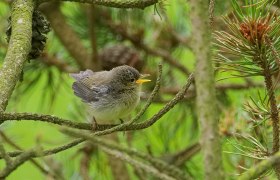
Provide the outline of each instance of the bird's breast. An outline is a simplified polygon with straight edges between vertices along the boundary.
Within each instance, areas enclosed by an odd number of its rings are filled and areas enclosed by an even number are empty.
[[[105,96],[99,98],[99,101],[89,103],[92,110],[93,115],[96,119],[98,121],[108,121],[117,120],[125,117],[134,110],[139,102],[140,98],[140,89],[136,88],[132,88],[130,89],[111,89],[109,93]]]

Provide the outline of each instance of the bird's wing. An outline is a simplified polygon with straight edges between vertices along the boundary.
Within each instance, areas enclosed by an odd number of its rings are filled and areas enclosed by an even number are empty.
[[[74,79],[78,81],[84,79],[84,78],[92,76],[94,74],[96,74],[94,72],[88,69],[85,71],[81,71],[78,73],[70,73],[70,76],[74,78]]]
[[[106,73],[108,72],[98,72],[94,73],[94,76],[84,76],[84,78],[80,78],[80,79],[73,83],[72,88],[74,90],[74,94],[79,97],[85,102],[89,103],[90,102],[94,102],[99,101],[99,100],[101,97],[106,95],[109,89],[108,90],[108,86],[106,86]]]

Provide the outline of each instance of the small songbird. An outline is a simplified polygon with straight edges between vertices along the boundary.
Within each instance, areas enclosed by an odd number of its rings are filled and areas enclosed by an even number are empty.
[[[113,122],[111,121],[124,118],[135,109],[140,99],[140,94],[141,84],[145,82],[151,81],[147,79],[142,79],[144,76],[139,73],[135,68],[125,65],[116,67],[109,71],[94,72],[90,70],[82,71],[76,74],[70,74],[76,81],[73,83],[72,88],[74,90],[74,94],[82,99],[82,101],[90,105],[90,110],[96,121],[101,122]]]

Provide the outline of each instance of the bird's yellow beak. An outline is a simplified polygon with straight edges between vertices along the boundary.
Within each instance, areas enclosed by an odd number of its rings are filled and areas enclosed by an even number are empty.
[[[139,79],[135,82],[138,84],[141,84],[146,82],[150,82],[152,80],[146,79]]]
[[[147,79],[143,79],[151,75],[147,74],[140,74],[140,78],[136,81],[137,84],[141,84],[146,82],[150,82],[152,80]]]

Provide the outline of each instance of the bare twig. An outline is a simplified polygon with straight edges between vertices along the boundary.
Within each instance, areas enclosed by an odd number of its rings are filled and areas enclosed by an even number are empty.
[[[0,153],[4,160],[5,160],[6,166],[11,166],[12,164],[12,160],[8,154],[7,154],[5,149],[3,143],[0,143]]]
[[[78,2],[83,3],[87,3],[92,4],[105,6],[109,7],[120,8],[138,8],[143,9],[154,4],[158,3],[158,0],[121,0],[123,1],[115,0],[105,0],[107,1],[101,0],[37,0],[41,3],[51,1],[49,2],[53,1],[57,2],[64,1]]]
[[[104,139],[102,139],[90,134],[63,128],[62,131],[63,132],[71,136],[77,137],[85,139],[94,144],[95,144],[106,147],[107,148],[112,149],[128,154],[128,155],[137,157],[147,161],[162,172],[167,172],[165,173],[169,175],[177,178],[178,179],[186,179],[186,175],[181,171],[177,168],[171,164],[168,164],[161,160],[148,155],[144,154],[133,149],[122,147],[112,142],[107,141]]]
[[[156,84],[154,88],[145,105],[137,115],[129,122],[127,123],[130,124],[135,123],[135,122],[139,120],[139,119],[146,111],[151,104],[154,98],[157,94],[160,88],[160,86],[162,75],[162,65],[161,62],[158,66],[158,76],[156,82]]]
[[[91,130],[93,130],[92,124],[86,123],[84,123],[74,122],[70,120],[66,120],[55,116],[50,115],[46,115],[31,113],[0,113],[0,122],[2,123],[7,121],[18,120],[16,121],[23,120],[28,120],[45,122],[59,125],[64,126],[70,127],[78,129]],[[103,130],[116,126],[114,125],[101,125],[97,124],[94,130],[97,131]]]
[[[34,154],[34,150],[31,150],[27,151],[21,154],[15,159],[13,160],[11,165],[7,166],[1,171],[0,172],[0,178],[4,178],[6,177],[18,167],[24,163],[32,157],[32,154]]]
[[[105,147],[101,147],[102,150],[107,153],[111,155],[113,155],[117,158],[122,160],[130,164],[135,168],[137,169],[139,168],[143,170],[148,173],[152,174],[154,176],[160,178],[158,179],[167,180],[174,180],[176,179],[169,176],[163,172],[161,172],[155,168],[151,166],[136,160],[127,155],[122,153],[122,152],[115,150],[110,149]]]
[[[215,0],[210,0],[209,7],[209,19],[210,23],[209,21],[211,29],[213,30],[214,18],[214,14],[215,4]]]
[[[163,156],[163,160],[171,164],[173,164],[177,166],[181,166],[187,161],[191,158],[201,150],[201,147],[199,143],[195,143],[194,145],[188,146],[184,149],[174,154],[169,155],[165,156]]]
[[[60,152],[71,148],[78,145],[83,142],[85,141],[82,139],[77,139],[75,140],[74,140],[67,144],[54,148],[47,150],[42,151],[40,154],[39,154],[35,152],[32,153],[30,157],[33,158],[47,156],[55,154]],[[24,153],[26,152],[22,151],[16,151],[14,152],[8,152],[8,155],[11,157],[15,157],[19,156]]]
[[[22,148],[16,144],[9,138],[6,135],[3,131],[0,131],[0,135],[1,137],[5,142],[18,150],[21,150],[22,152]],[[35,160],[34,159],[30,159],[30,163],[31,161],[34,165],[35,166],[43,173],[47,175],[48,175],[52,174],[47,170],[40,164]]]
[[[216,85],[216,89],[220,91],[235,90],[245,90],[251,88],[259,88],[259,87],[263,88],[264,86],[264,84],[260,83],[256,83],[252,84],[224,84]],[[161,89],[161,93],[174,94],[179,93],[177,92],[181,89],[175,87],[173,88],[163,88]],[[188,96],[191,94],[195,94],[195,90],[193,89],[191,89],[187,92]]]

